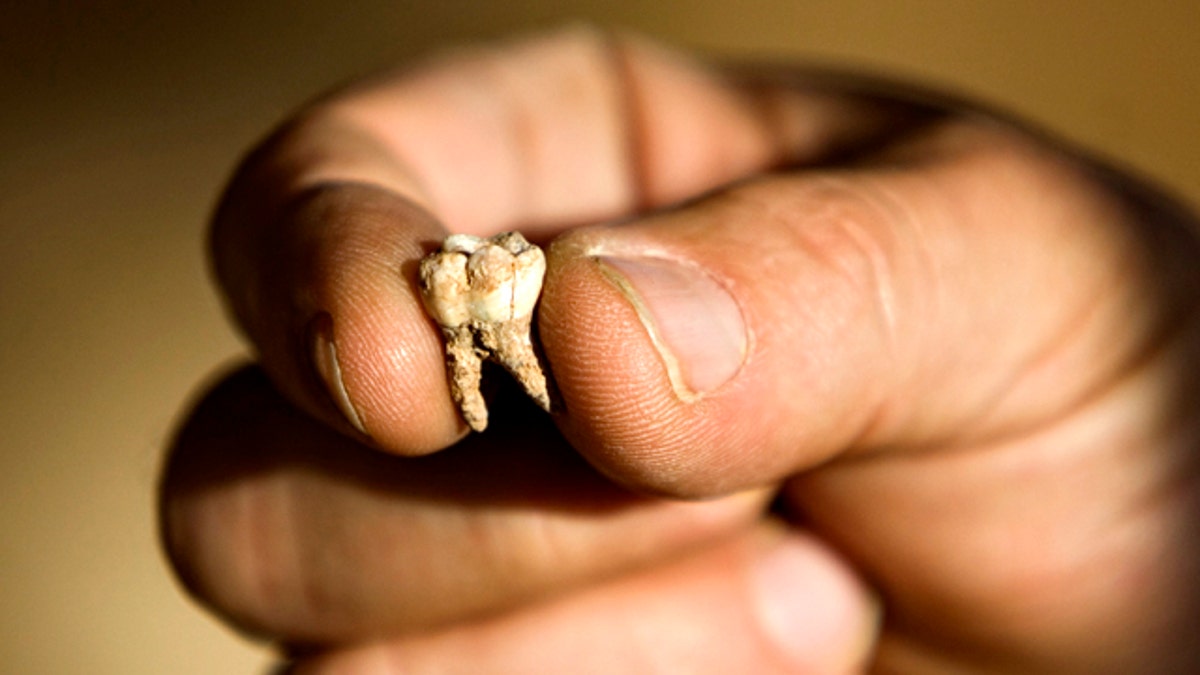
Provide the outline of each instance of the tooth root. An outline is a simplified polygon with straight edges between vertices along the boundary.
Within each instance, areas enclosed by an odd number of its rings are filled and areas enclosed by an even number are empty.
[[[525,392],[547,412],[551,410],[551,404],[547,380],[539,358],[535,351],[530,337],[531,317],[527,316],[510,322],[482,326],[479,333],[480,341],[488,353],[488,358],[504,368],[522,387]]]
[[[457,330],[445,330],[447,366],[450,382],[451,397],[468,425],[472,430],[479,432],[485,430],[488,424],[488,411],[480,389],[482,362],[475,349],[473,336],[470,330],[465,326]]]

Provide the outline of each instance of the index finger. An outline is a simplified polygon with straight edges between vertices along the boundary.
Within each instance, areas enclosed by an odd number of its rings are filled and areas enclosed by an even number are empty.
[[[305,409],[398,453],[417,454],[445,447],[465,431],[446,393],[439,337],[422,312],[415,285],[415,262],[449,231],[484,234],[516,227],[543,238],[572,225],[616,218],[668,204],[781,163],[816,162],[887,134],[915,109],[853,94],[768,83],[738,83],[642,40],[577,29],[497,47],[460,51],[350,89],[315,104],[291,121],[246,160],[230,187],[214,221],[212,243],[215,271],[231,310],[255,346],[263,364],[282,391]]]

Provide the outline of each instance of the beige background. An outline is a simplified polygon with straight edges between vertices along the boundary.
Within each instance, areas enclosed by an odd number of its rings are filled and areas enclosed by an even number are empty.
[[[178,592],[156,549],[153,498],[161,451],[183,402],[216,365],[242,352],[207,284],[201,241],[207,210],[238,153],[297,102],[355,72],[447,43],[585,18],[624,25],[717,52],[785,56],[860,66],[918,78],[989,97],[1131,164],[1200,202],[1200,2],[984,2],[622,1],[388,2],[142,2],[30,3],[0,11],[0,416],[0,671],[16,673],[262,673],[269,656],[217,625]]]

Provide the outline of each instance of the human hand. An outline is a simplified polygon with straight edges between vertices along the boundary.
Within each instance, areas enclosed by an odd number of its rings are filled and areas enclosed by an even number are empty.
[[[1143,672],[1184,670],[1198,661],[1197,413],[1199,254],[1192,216],[1158,193],[1011,123],[939,101],[826,77],[710,70],[638,39],[575,31],[495,48],[465,51],[362,84],[313,104],[246,160],[214,221],[213,251],[219,284],[262,365],[232,375],[208,394],[179,434],[162,486],[164,544],[188,589],[235,626],[295,647],[301,672]],[[448,397],[439,337],[416,296],[415,262],[450,230],[486,234],[508,228],[552,243],[538,331],[566,408],[553,420],[501,389],[488,433],[468,436]]]

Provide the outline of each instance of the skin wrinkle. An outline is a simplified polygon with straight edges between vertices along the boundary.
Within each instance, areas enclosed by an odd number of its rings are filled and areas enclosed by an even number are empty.
[[[621,107],[626,140],[624,145],[627,171],[632,191],[629,210],[633,213],[642,213],[651,209],[655,204],[650,166],[651,156],[646,150],[650,145],[648,138],[647,106],[636,76],[630,48],[615,36],[610,36],[608,41],[610,57],[609,62],[614,69],[614,76],[619,94],[618,103]]]
[[[822,190],[827,206],[822,216],[805,215],[805,227],[797,228],[806,249],[854,287],[870,289],[858,295],[871,299],[884,347],[894,360],[898,345],[896,298],[892,257],[888,247],[880,238],[880,232],[892,233],[894,227],[895,211],[888,216],[876,218],[858,215],[883,210],[861,191],[825,184]],[[832,236],[822,237],[823,241],[817,242],[804,236],[806,230],[814,227],[814,221],[832,227]],[[850,245],[829,248],[827,241]],[[886,222],[890,226],[885,230],[878,227],[877,222]],[[840,198],[829,199],[830,187]],[[854,208],[860,205],[868,206],[866,211]],[[847,208],[847,196],[854,206]],[[818,233],[826,235],[823,227]]]
[[[517,227],[516,213],[529,213],[535,203],[536,190],[534,176],[537,170],[531,171],[529,159],[521,161],[516,158],[532,158],[540,157],[538,138],[531,118],[535,114],[524,105],[524,100],[515,84],[509,80],[508,72],[513,68],[504,59],[490,59],[485,62],[485,71],[493,75],[493,82],[501,94],[494,98],[511,104],[498,107],[496,111],[502,119],[500,126],[508,132],[499,135],[508,145],[505,155],[513,159],[513,164],[507,172],[513,179],[505,192],[513,201],[513,215],[488,227],[500,231]],[[505,90],[519,92],[512,96],[505,95]]]
[[[604,57],[605,66],[602,70],[606,71],[614,93],[614,106],[618,109],[617,118],[620,123],[618,138],[622,140],[620,165],[624,167],[628,196],[625,211],[639,213],[648,210],[651,205],[649,198],[649,177],[645,153],[638,151],[647,145],[643,112],[644,104],[635,83],[629,52],[612,32],[605,32],[604,37]]]
[[[609,200],[613,204],[605,210],[608,217],[629,211],[631,205],[637,202],[636,185],[631,183],[629,168],[630,160],[628,121],[625,117],[623,83],[620,78],[620,72],[614,69],[612,56],[613,38],[609,33],[592,35],[587,56],[593,64],[586,81],[602,83],[604,119],[610,126],[610,134],[603,150],[615,157],[612,166],[617,178],[613,182],[618,191],[617,195]],[[546,167],[547,172],[555,171],[558,167]]]
[[[884,245],[865,233],[863,226],[856,228],[870,278],[867,287],[874,291],[866,295],[873,299],[884,349],[875,355],[887,364],[883,369],[892,374],[893,380],[888,389],[897,390],[908,375],[901,366],[916,345],[933,343],[920,337],[931,323],[930,316],[936,317],[949,304],[946,300],[946,283],[938,272],[932,244],[920,225],[921,221],[904,200],[896,198],[888,190],[884,181],[867,179],[862,185],[871,187],[852,195],[856,204],[867,207],[865,212],[883,214],[881,220],[890,224],[888,231],[892,244],[890,256]],[[896,400],[895,394],[889,392],[881,395],[848,448],[860,451],[891,444],[892,440],[880,436],[898,413],[907,403]],[[897,278],[920,279],[917,283],[910,282],[904,291],[897,290]],[[900,276],[896,272],[900,255],[907,262]],[[843,218],[846,225],[856,221],[851,218]]]
[[[992,418],[1010,407],[1007,403],[1016,393],[1021,391],[1020,382],[1035,375],[1039,369],[1060,359],[1065,351],[1074,346],[1080,327],[1092,324],[1092,319],[1101,314],[1109,292],[1117,289],[1115,284],[1110,289],[1099,290],[1072,315],[1066,318],[1058,329],[1044,340],[1043,348],[1032,351],[1013,367],[1007,379],[996,383],[992,396],[983,398],[978,405],[976,414],[967,416],[976,427],[995,428]],[[998,440],[1008,437],[1035,433],[1042,427],[1059,422],[1062,418],[1071,416],[1076,410],[1085,408],[1094,400],[1103,396],[1112,388],[1119,385],[1121,377],[1118,371],[1113,373],[1118,379],[1114,381],[1111,376],[1099,377],[1093,387],[1084,389],[1077,393],[1073,400],[1063,401],[1063,408],[1043,413],[1042,419],[1029,419],[1019,428],[1006,431],[1001,428],[992,437]],[[1126,366],[1113,366],[1119,370],[1124,370]],[[1139,370],[1133,363],[1131,372]]]
[[[756,108],[752,88],[731,84],[720,70],[702,70],[697,63],[682,60],[635,36],[619,35],[614,38],[618,54],[619,75],[624,86],[631,152],[630,173],[637,186],[640,199],[633,204],[632,214],[640,214],[675,203],[690,201],[698,191],[712,190],[737,180],[744,174],[767,168],[775,163],[775,155],[791,155],[792,148],[775,148],[770,143],[775,137],[761,109]],[[697,117],[697,132],[710,133],[714,124],[726,123],[725,132],[737,138],[716,154],[675,138],[678,124],[687,120],[668,119],[662,115],[661,106],[653,103],[658,98],[680,97],[701,98],[706,113]],[[679,88],[660,91],[654,87],[662,84],[661,70],[677,69],[677,80],[671,84]],[[708,175],[703,190],[689,189],[682,191],[678,182],[694,182],[699,174]],[[655,133],[664,134],[665,138],[653,143]]]

